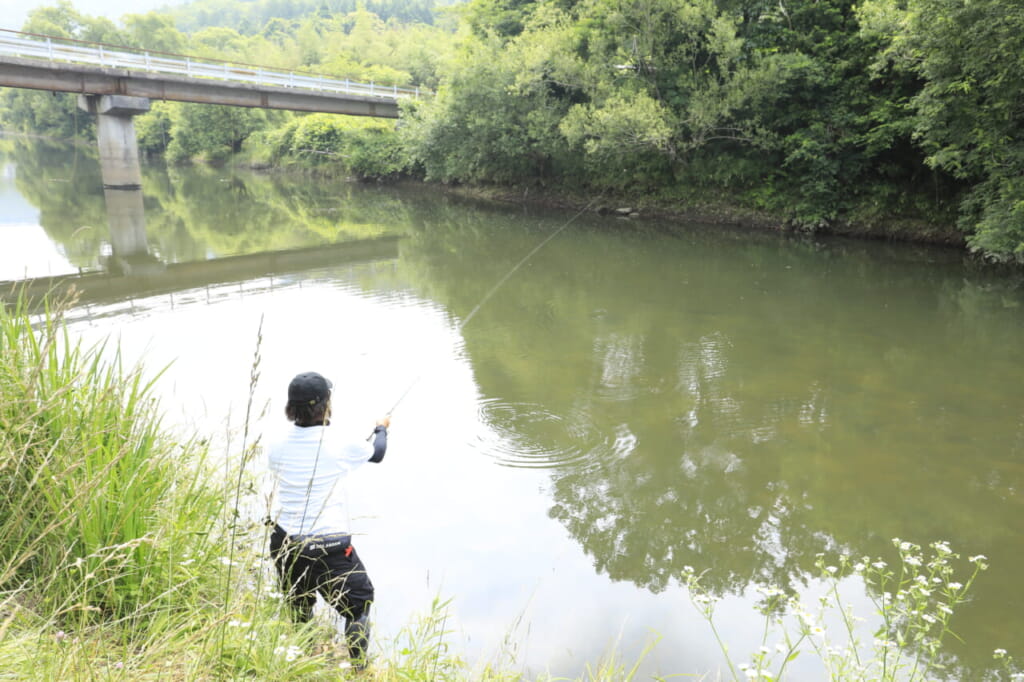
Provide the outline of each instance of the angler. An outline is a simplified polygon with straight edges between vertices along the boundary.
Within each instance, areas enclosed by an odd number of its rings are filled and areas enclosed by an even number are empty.
[[[353,667],[366,668],[369,633],[369,610],[374,597],[374,587],[353,545],[343,482],[349,472],[366,462],[380,463],[385,456],[390,416],[379,420],[374,430],[372,447],[361,437],[353,438],[330,427],[332,383],[319,373],[307,372],[298,375],[289,383],[285,415],[293,425],[270,444],[267,451],[269,468],[275,479],[274,509],[269,521],[274,527],[270,540],[270,552],[294,619],[298,622],[309,622],[318,592],[345,620],[345,637]]]

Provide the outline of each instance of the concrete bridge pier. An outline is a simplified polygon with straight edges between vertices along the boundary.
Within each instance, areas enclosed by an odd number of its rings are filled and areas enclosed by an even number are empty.
[[[119,95],[79,95],[78,100],[79,107],[90,113],[97,115],[97,132],[104,189],[129,190],[141,190],[141,175],[137,141],[133,121],[133,116],[150,111],[150,102],[148,98]]]
[[[133,116],[150,111],[150,99],[120,95],[79,95],[78,101],[80,108],[97,115],[97,131],[102,177],[110,230],[113,256],[107,267],[121,273],[145,271],[162,267],[149,253],[141,187],[141,173],[137,141],[133,121]]]

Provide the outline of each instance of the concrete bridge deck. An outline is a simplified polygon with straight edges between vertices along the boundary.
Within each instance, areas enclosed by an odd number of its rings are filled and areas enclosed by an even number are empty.
[[[323,76],[146,51],[130,52],[126,48],[112,49],[108,46],[29,35],[0,29],[0,86],[34,89],[90,95],[122,95],[152,99],[286,110],[397,118],[399,100],[420,97],[420,90],[335,79]]]

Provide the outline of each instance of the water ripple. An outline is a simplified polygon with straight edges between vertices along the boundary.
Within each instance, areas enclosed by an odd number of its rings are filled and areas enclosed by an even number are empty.
[[[534,403],[509,403],[490,400],[481,402],[478,407],[478,420],[486,428],[475,439],[474,447],[504,466],[520,468],[589,468],[598,466],[621,455],[621,434],[605,434],[585,413],[575,412],[565,416],[553,413]]]

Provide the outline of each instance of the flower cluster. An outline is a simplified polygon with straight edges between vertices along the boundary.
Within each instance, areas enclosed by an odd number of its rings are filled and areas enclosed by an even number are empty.
[[[293,645],[279,646],[274,649],[274,654],[283,657],[288,662],[294,661],[302,653],[302,649],[300,647]]]
[[[970,575],[964,580],[955,579],[956,565],[963,563],[945,540],[931,543],[927,552],[912,542],[893,538],[899,559],[892,566],[881,558],[840,556],[827,560],[824,554],[819,554],[816,563],[825,592],[819,597],[817,608],[809,608],[776,586],[760,586],[754,589],[763,596],[757,608],[766,618],[763,643],[748,661],[734,667],[727,649],[714,627],[713,616],[717,599],[703,590],[695,570],[686,566],[683,575],[693,603],[709,622],[732,671],[738,668],[748,679],[782,680],[786,667],[805,645],[813,649],[824,665],[828,679],[926,680],[943,668],[941,644],[947,635],[956,637],[949,628],[950,619],[979,573],[988,567],[984,554],[969,557]],[[882,623],[867,646],[862,644],[852,606],[840,600],[839,581],[850,575],[859,576],[867,587]],[[993,654],[1010,672],[1010,679],[1020,680],[1024,677],[1012,670],[1012,660],[1002,648]],[[837,636],[827,630],[828,614],[839,614],[845,630]],[[767,645],[772,624],[783,634],[773,649]]]

